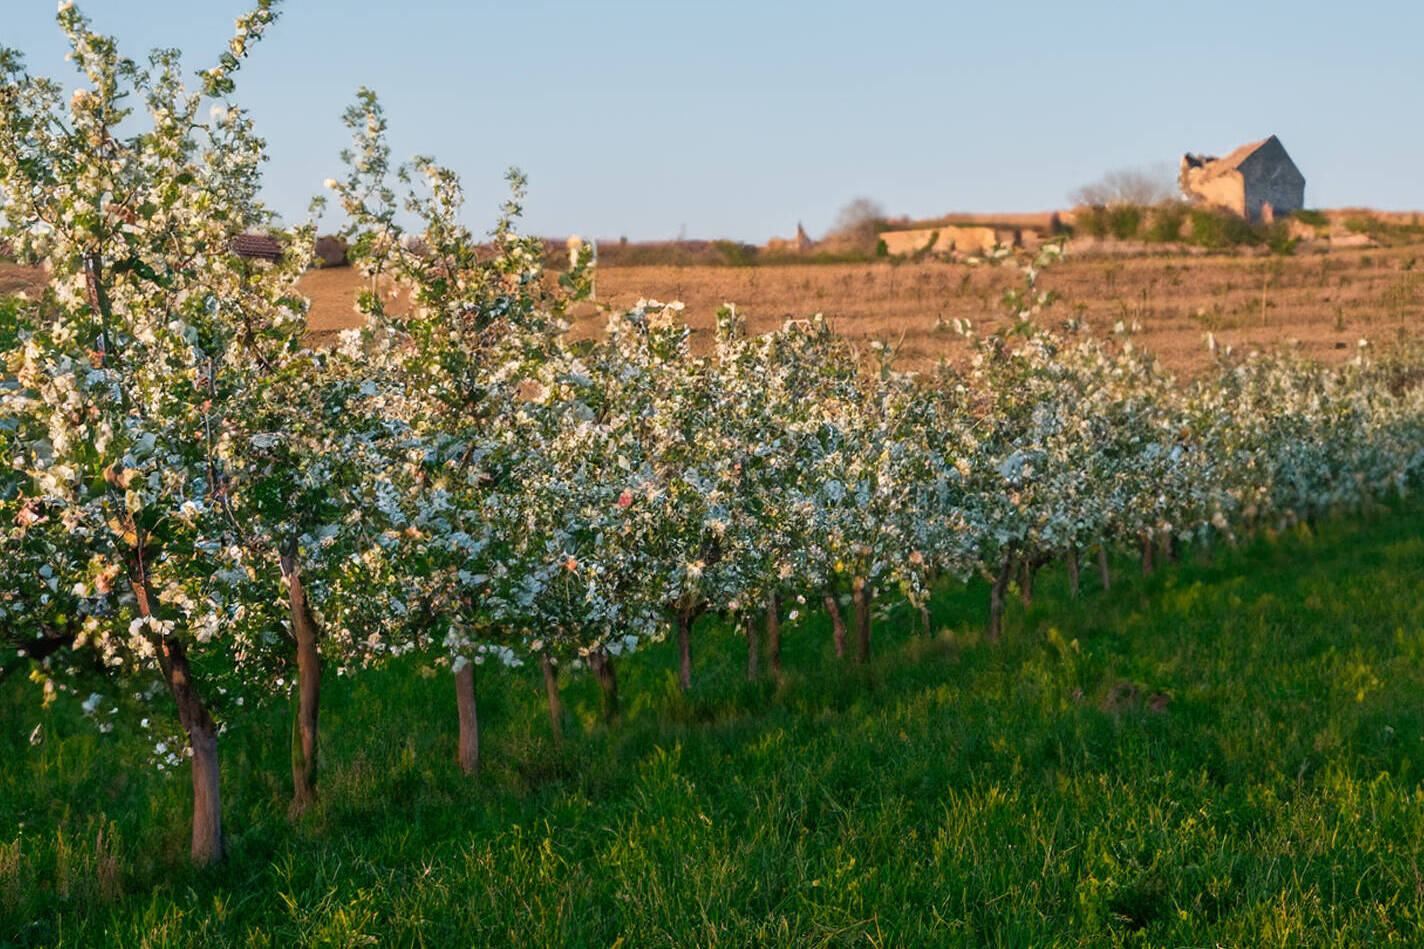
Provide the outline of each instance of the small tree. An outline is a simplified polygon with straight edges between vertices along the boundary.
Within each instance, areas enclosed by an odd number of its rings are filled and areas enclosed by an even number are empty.
[[[583,598],[570,595],[561,568],[569,558],[547,548],[579,506],[571,505],[564,451],[571,442],[565,421],[586,396],[559,382],[572,371],[560,341],[566,308],[590,292],[591,248],[574,246],[569,270],[556,282],[545,280],[541,242],[515,232],[525,181],[517,171],[510,171],[511,195],[493,231],[492,247],[482,248],[459,221],[464,196],[455,173],[422,156],[391,172],[384,114],[374,93],[363,88],[344,118],[353,135],[345,179],[328,181],[348,214],[357,262],[373,282],[358,303],[369,319],[361,347],[369,353],[370,387],[385,394],[390,466],[372,476],[389,484],[392,494],[390,539],[373,557],[403,610],[386,625],[378,652],[431,649],[455,671],[460,766],[469,774],[478,769],[478,727],[474,670],[492,655],[513,666],[523,663],[520,648],[530,644],[552,684],[554,663],[583,641]],[[422,225],[412,242],[396,218],[397,196],[391,173],[405,189],[404,206]],[[404,314],[386,310],[383,279],[411,301]]]
[[[93,650],[114,673],[141,678],[157,673],[172,695],[189,747],[194,795],[191,858],[207,864],[223,854],[216,718],[238,696],[271,681],[258,671],[273,652],[249,610],[253,566],[230,502],[231,453],[247,439],[239,406],[252,365],[244,351],[249,336],[284,335],[301,310],[283,291],[290,270],[254,274],[228,250],[233,235],[268,219],[257,199],[263,148],[244,112],[224,102],[240,60],[276,18],[271,0],[259,0],[196,92],[184,88],[176,51],[154,52],[147,69],[120,55],[114,39],[94,32],[71,2],[61,3],[58,20],[87,83],[65,102],[57,84],[27,75],[16,52],[0,50],[0,214],[7,237],[25,258],[48,266],[51,287],[14,314],[0,362],[17,385],[0,397],[7,504],[16,511],[5,549],[27,551],[5,574],[0,621],[72,636],[74,646]],[[137,128],[134,104],[147,112],[147,127]]]
[[[1093,207],[1127,206],[1147,207],[1171,200],[1177,195],[1175,179],[1168,167],[1161,164],[1111,170],[1096,181],[1078,188],[1068,196],[1072,204]]]
[[[854,198],[841,208],[831,229],[831,236],[851,243],[855,246],[870,252],[875,248],[879,232],[886,218],[886,212],[878,202],[864,196]]]

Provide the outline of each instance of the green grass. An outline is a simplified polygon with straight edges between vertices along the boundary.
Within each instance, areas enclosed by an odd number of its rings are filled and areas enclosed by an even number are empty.
[[[787,635],[785,687],[745,684],[739,639],[698,628],[695,692],[684,700],[673,687],[671,642],[620,664],[625,720],[610,730],[597,723],[596,691],[583,677],[566,684],[567,748],[553,750],[535,671],[480,682],[488,771],[471,787],[455,770],[453,689],[448,672],[425,679],[414,666],[325,684],[323,800],[300,825],[286,823],[288,722],[278,706],[224,736],[225,811],[232,855],[217,870],[185,869],[187,777],[156,775],[128,743],[49,719],[50,739],[32,749],[26,740],[37,706],[14,682],[4,686],[0,820],[0,845],[0,943],[8,945],[628,945],[1356,946],[1424,943],[1424,793],[1424,514],[1408,512],[1329,524],[1141,577],[1124,561],[1107,596],[1085,575],[1084,597],[1069,602],[1061,573],[1045,570],[1033,609],[1012,615],[1001,647],[983,644],[984,587],[951,588],[935,604],[936,638],[920,639],[902,609],[878,624],[874,661],[864,670],[836,663],[819,616]]]

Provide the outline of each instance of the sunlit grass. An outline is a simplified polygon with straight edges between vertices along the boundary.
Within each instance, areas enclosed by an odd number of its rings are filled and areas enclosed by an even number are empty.
[[[670,642],[621,663],[622,722],[602,726],[594,684],[580,677],[565,683],[569,741],[554,750],[536,675],[485,676],[480,683],[487,769],[476,787],[456,769],[453,687],[447,671],[427,679],[414,665],[324,685],[322,801],[298,826],[286,823],[288,720],[277,706],[223,738],[229,860],[205,874],[187,870],[187,774],[161,776],[145,763],[139,743],[41,713],[26,683],[3,684],[5,768],[0,783],[0,831],[0,943],[20,945],[614,945],[734,944],[1303,946],[1420,944],[1424,837],[1424,516],[1416,512],[1324,527],[1185,562],[1143,580],[1123,561],[1114,590],[1068,601],[1064,577],[1046,570],[1033,608],[1014,614],[1000,648],[982,643],[984,587],[947,589],[935,604],[936,637],[923,640],[903,608],[880,621],[869,668],[837,664],[819,616],[787,635],[785,685],[744,683],[744,642],[723,631],[698,627],[694,694],[676,692]],[[43,718],[48,738],[31,748],[29,729]]]

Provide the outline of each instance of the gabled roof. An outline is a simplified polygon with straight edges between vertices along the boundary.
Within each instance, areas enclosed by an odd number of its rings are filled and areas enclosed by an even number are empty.
[[[244,234],[233,237],[230,243],[231,252],[240,257],[252,259],[262,259],[276,262],[281,259],[283,252],[282,244],[270,236],[258,234]]]
[[[1200,177],[1208,179],[1230,172],[1239,171],[1244,163],[1263,148],[1273,143],[1284,153],[1284,149],[1274,134],[1265,139],[1240,146],[1223,157],[1203,156],[1189,156],[1196,159],[1201,169]]]
[[[1223,170],[1231,170],[1238,169],[1244,161],[1274,139],[1274,135],[1266,139],[1240,146],[1226,156],[1217,159],[1212,163]]]

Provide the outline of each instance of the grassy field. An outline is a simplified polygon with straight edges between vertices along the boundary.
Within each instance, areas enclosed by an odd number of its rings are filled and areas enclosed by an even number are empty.
[[[696,685],[687,699],[674,686],[671,642],[621,663],[625,718],[611,729],[598,723],[595,687],[583,677],[565,683],[568,743],[552,747],[535,671],[482,678],[487,771],[474,787],[454,767],[455,718],[450,677],[409,666],[325,684],[323,800],[300,825],[286,823],[288,722],[280,704],[230,730],[222,746],[230,859],[201,875],[185,868],[187,775],[158,775],[127,741],[39,711],[24,682],[1,684],[0,944],[21,946],[558,945],[1356,946],[1424,943],[1424,570],[1424,513],[1414,510],[1328,524],[1142,576],[1124,560],[1110,594],[1091,586],[1073,603],[1061,574],[1046,569],[1033,608],[1015,613],[1001,646],[983,643],[984,585],[946,588],[934,604],[936,637],[920,638],[902,608],[879,621],[873,661],[866,669],[836,663],[822,617],[812,615],[788,633],[784,687],[742,682],[746,647],[727,631],[698,627]],[[27,735],[41,718],[48,738],[32,748]]]

